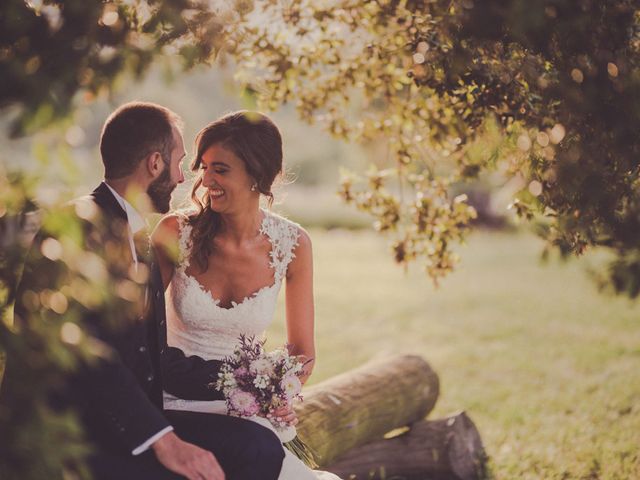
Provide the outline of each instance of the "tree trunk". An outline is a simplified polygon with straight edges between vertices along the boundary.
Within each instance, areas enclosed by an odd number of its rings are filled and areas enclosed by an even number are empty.
[[[421,421],[413,425],[407,432],[389,439],[381,439],[347,452],[327,469],[344,479],[354,478],[358,480],[374,480],[399,477],[409,480],[476,480],[484,478],[485,455],[480,436],[475,426],[465,412],[447,418],[431,421]]]
[[[408,425],[424,418],[434,407],[439,391],[438,377],[423,358],[413,355],[399,355],[370,362],[358,368],[327,380],[304,391],[304,401],[296,407],[296,413],[301,420],[298,426],[298,434],[316,455],[317,462],[322,466],[330,465],[340,456],[354,448],[378,439],[391,430]]]

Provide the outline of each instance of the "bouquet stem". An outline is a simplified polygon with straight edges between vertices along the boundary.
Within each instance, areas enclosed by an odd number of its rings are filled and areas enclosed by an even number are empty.
[[[297,436],[292,440],[283,444],[286,448],[290,451],[306,464],[309,468],[314,469],[319,468],[315,458],[315,455],[308,445],[301,440],[299,436]]]

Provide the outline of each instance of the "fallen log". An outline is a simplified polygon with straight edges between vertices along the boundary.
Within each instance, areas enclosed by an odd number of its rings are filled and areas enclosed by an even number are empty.
[[[299,436],[313,451],[320,466],[331,465],[338,457],[355,448],[381,438],[391,430],[411,424],[422,419],[434,408],[439,392],[439,383],[437,375],[422,357],[414,355],[399,355],[370,362],[358,368],[327,380],[305,390],[304,401],[296,407],[296,413],[301,420],[298,429]]]
[[[461,413],[446,418],[433,421],[424,420],[414,424],[405,432],[392,438],[378,440],[348,451],[334,463],[325,469],[334,473],[343,479],[368,480],[380,480],[392,478],[402,478],[408,480],[478,480],[485,477],[485,454],[480,436],[474,424],[465,413]]]

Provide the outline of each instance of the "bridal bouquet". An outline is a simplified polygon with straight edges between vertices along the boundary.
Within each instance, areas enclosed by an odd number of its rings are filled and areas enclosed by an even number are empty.
[[[219,373],[217,382],[212,384],[217,390],[222,391],[225,396],[229,414],[241,417],[250,417],[256,415],[266,417],[279,408],[291,404],[294,399],[302,399],[301,392],[302,385],[299,377],[305,364],[298,357],[290,355],[284,347],[268,353],[264,349],[264,341],[258,341],[254,338],[241,335],[240,341],[233,354],[225,359]],[[295,428],[277,423],[274,419],[270,419],[274,427],[286,437],[291,434],[295,437]]]
[[[302,460],[311,468],[317,468],[313,452],[296,435],[295,427],[279,423],[273,418],[269,418],[271,413],[284,406],[291,405],[294,399],[302,399],[301,391],[302,385],[299,377],[303,370],[305,363],[297,357],[289,354],[285,347],[271,352],[264,352],[264,341],[258,341],[253,337],[241,336],[233,354],[224,360],[218,375],[218,380],[210,385],[225,394],[228,414],[242,417],[250,417],[256,415],[268,418],[284,445]]]

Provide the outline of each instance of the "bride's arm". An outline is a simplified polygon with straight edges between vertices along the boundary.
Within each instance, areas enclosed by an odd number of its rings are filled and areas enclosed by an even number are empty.
[[[311,241],[306,231],[301,228],[298,240],[298,245],[295,250],[295,257],[288,266],[286,278],[286,310],[287,336],[291,351],[290,354],[301,355],[311,360],[306,366],[301,380],[303,384],[311,374],[313,368],[315,356],[314,331],[313,267],[312,250]]]
[[[155,252],[165,289],[167,288],[170,281],[173,276],[175,265],[178,259],[179,245],[179,221],[177,215],[166,215],[158,224],[151,235],[151,242]]]

